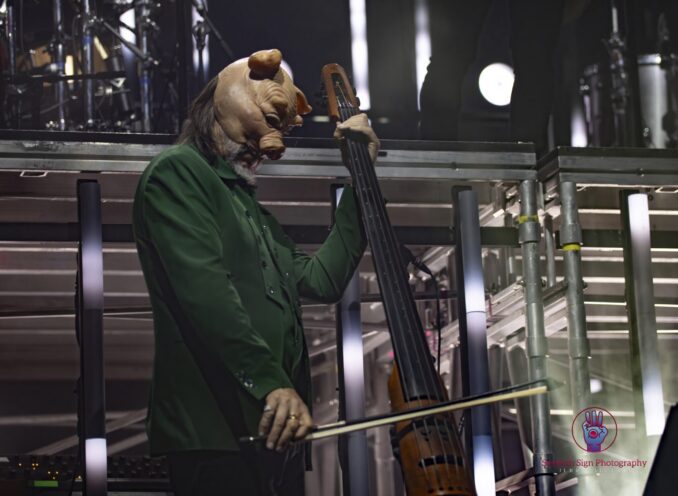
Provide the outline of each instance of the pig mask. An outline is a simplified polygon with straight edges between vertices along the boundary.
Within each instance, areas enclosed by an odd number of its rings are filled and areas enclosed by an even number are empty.
[[[278,49],[255,52],[247,59],[242,59],[229,65],[220,72],[214,96],[214,108],[216,119],[214,127],[214,136],[216,143],[224,143],[224,136],[239,145],[242,150],[238,157],[240,162],[253,171],[264,156],[274,160],[279,159],[285,150],[282,137],[293,127],[301,125],[304,120],[300,117],[312,111],[308,101],[300,89],[294,85],[288,73],[280,67],[282,55]]]

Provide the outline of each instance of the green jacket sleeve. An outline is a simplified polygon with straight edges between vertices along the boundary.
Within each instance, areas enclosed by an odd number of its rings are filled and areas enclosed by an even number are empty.
[[[335,223],[328,237],[319,249],[311,256],[296,247],[292,241],[282,233],[282,229],[276,223],[277,231],[273,233],[279,241],[291,249],[294,265],[294,275],[300,296],[325,303],[334,303],[342,297],[345,288],[358,265],[366,246],[366,241],[354,191],[351,186],[346,186],[339,204],[335,212]]]
[[[219,226],[210,196],[219,192],[204,176],[204,171],[196,171],[179,160],[167,158],[155,166],[147,181],[143,198],[143,226],[160,260],[179,303],[180,308],[208,349],[215,350],[226,370],[236,377],[246,390],[258,400],[262,399],[272,390],[283,387],[293,387],[289,378],[276,360],[265,342],[252,326],[249,316],[243,307],[238,293],[229,278],[230,274],[222,261],[222,244]]]

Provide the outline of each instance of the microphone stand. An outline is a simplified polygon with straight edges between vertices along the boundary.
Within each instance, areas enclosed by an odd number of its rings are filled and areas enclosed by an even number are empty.
[[[611,98],[613,117],[615,140],[615,146],[627,146],[629,143],[629,132],[628,111],[630,96],[630,91],[629,76],[626,67],[625,59],[626,43],[619,31],[618,10],[614,0],[611,1],[612,31],[610,37],[607,41],[606,44],[610,60],[611,82]]]
[[[65,35],[63,27],[63,4],[62,0],[53,0],[53,12],[54,36],[50,48],[53,58],[55,67],[55,71],[58,76],[64,76],[65,64],[65,48],[64,43],[65,39]],[[57,107],[58,116],[56,124],[56,128],[61,131],[66,130],[66,121],[65,108],[68,101],[66,95],[66,82],[63,80],[59,80],[54,83],[55,98]]]
[[[219,43],[222,49],[227,56],[229,62],[234,61],[235,57],[234,53],[212,21],[207,12],[207,8],[202,0],[191,0],[193,5],[198,13],[207,24],[208,28],[207,32],[212,33]]]
[[[140,65],[140,81],[142,124],[143,132],[152,132],[151,120],[152,106],[151,69],[152,64],[149,53],[150,49],[150,32],[158,29],[158,27],[150,17],[152,10],[155,6],[151,0],[135,0],[135,9],[136,25],[138,33],[137,39],[144,57]]]
[[[205,83],[205,72],[204,67],[203,52],[206,46],[206,38],[210,31],[210,26],[203,21],[198,21],[194,26],[192,31],[196,41],[196,47],[198,54],[198,83],[201,88]]]

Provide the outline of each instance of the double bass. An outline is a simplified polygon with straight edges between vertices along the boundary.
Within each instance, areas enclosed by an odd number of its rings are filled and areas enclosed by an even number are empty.
[[[401,411],[435,405],[447,400],[447,393],[435,367],[409,285],[407,271],[401,255],[401,248],[390,222],[366,144],[346,138],[345,156],[353,181],[367,238],[371,249],[396,361],[387,385],[393,411]],[[394,445],[401,467],[408,496],[466,496],[475,494],[454,418],[449,413],[418,420],[401,422],[395,425]],[[330,118],[335,121],[343,121],[359,113],[357,100],[343,68],[336,63],[323,66],[322,75]]]

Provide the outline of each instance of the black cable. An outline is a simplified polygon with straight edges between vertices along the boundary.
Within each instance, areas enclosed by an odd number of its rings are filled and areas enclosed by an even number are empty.
[[[401,245],[402,254],[405,259],[406,263],[410,263],[415,267],[430,276],[433,282],[436,299],[436,323],[438,339],[437,340],[437,370],[439,376],[440,374],[441,351],[442,331],[442,322],[440,298],[440,293],[437,278],[426,264],[422,261],[420,257],[416,257],[406,246]]]

